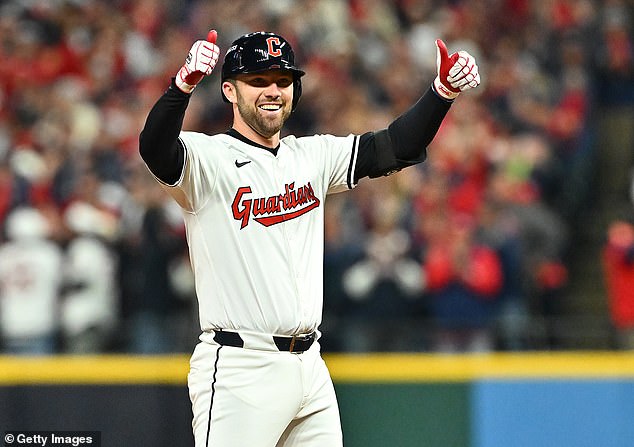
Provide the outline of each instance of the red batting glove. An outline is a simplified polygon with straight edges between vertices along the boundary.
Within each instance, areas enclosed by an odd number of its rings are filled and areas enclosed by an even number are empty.
[[[449,55],[445,44],[441,39],[436,39],[437,53],[437,70],[438,74],[433,83],[434,90],[442,97],[448,100],[452,100],[456,98],[460,92],[477,87],[480,83],[480,77],[475,58],[465,51],[461,51]]]
[[[218,60],[220,52],[219,47],[215,44],[217,37],[217,32],[214,30],[210,30],[207,36],[207,41],[199,40],[194,43],[190,50],[185,62],[176,75],[175,82],[178,88],[185,93],[191,93],[204,76],[209,75],[214,68]]]

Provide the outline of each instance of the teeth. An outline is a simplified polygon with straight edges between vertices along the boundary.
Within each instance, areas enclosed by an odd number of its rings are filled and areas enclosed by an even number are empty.
[[[266,105],[262,105],[259,107],[265,110],[278,110],[280,109],[280,105],[270,104],[264,104]]]

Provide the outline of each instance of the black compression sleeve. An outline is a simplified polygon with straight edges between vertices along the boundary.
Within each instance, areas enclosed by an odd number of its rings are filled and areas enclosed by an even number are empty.
[[[442,99],[429,88],[416,104],[388,126],[388,130],[396,158],[406,160],[410,160],[418,158],[424,151],[434,138],[438,130],[452,103]]]
[[[149,113],[139,139],[139,151],[142,158],[155,176],[167,184],[174,184],[179,180],[184,164],[185,158],[184,149],[178,139],[187,106],[191,95],[182,92],[175,86],[173,78],[171,84],[155,104]]]
[[[435,136],[452,103],[441,99],[430,87],[425,94],[408,110],[391,123],[387,128],[380,131],[366,133],[360,137],[358,157],[355,172],[355,182],[366,176],[372,178],[386,175],[404,168],[424,161],[426,154],[426,149]]]

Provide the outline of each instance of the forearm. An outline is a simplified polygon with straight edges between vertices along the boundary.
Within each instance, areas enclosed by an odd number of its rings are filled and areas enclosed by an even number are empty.
[[[395,157],[399,160],[416,160],[422,157],[426,148],[432,141],[451,106],[452,102],[442,99],[430,88],[411,108],[391,123],[387,129]]]
[[[450,107],[453,102],[442,99],[430,88],[410,109],[396,119],[385,129],[375,132],[366,133],[360,137],[359,152],[355,173],[355,181],[367,176],[373,178],[386,175],[421,162],[425,159],[427,146],[431,143]]]
[[[184,163],[185,157],[184,150],[178,141],[178,137],[181,130],[186,108],[189,102],[190,95],[183,93],[177,88],[172,79],[172,84],[159,99],[149,113],[139,139],[139,151],[142,158],[155,176],[167,184],[173,184],[179,179]]]

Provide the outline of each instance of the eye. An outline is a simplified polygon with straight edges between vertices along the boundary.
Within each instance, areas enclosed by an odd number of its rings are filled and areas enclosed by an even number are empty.
[[[281,78],[276,81],[276,83],[280,88],[284,88],[288,87],[293,83],[293,79],[291,78]]]

